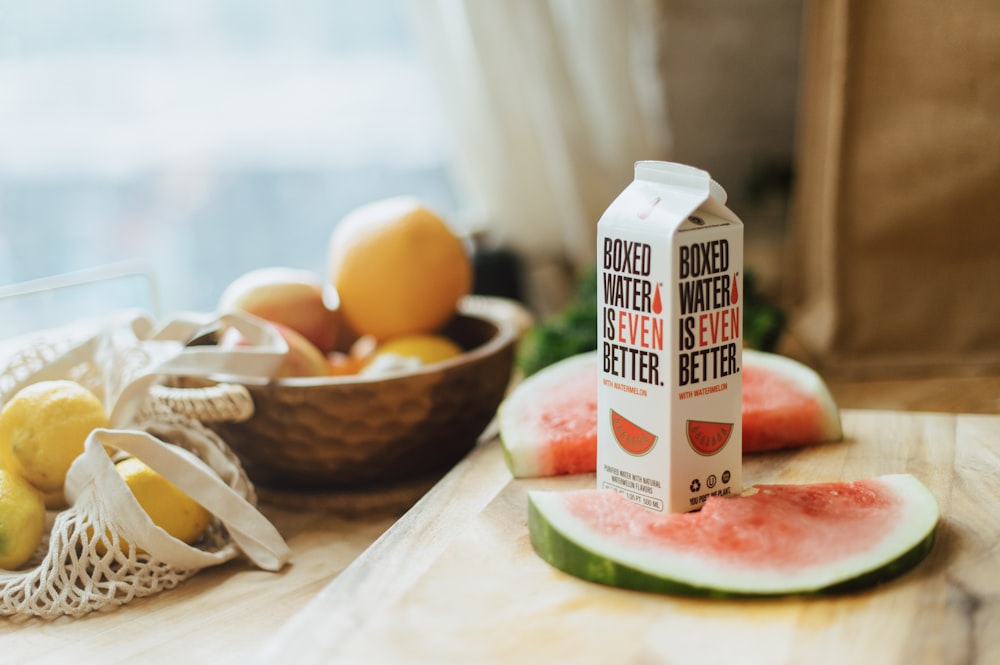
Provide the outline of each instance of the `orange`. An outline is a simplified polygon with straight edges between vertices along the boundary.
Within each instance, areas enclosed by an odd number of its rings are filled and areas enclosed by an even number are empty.
[[[462,297],[469,293],[472,281],[471,259],[464,243],[441,217],[415,198],[397,197],[368,204],[353,211],[342,220],[331,235],[328,254],[328,268],[330,280],[338,295],[340,311],[351,328],[360,335],[370,335],[380,340],[406,335],[435,332],[454,315]]]

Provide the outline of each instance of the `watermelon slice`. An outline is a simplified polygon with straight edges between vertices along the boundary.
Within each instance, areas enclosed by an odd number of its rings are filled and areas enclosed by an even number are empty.
[[[515,477],[533,477],[592,472],[596,469],[598,353],[593,351],[566,358],[528,377],[506,399],[498,409],[499,432],[508,465]],[[825,383],[811,368],[784,356],[746,349],[743,353],[743,453],[750,453],[840,440],[842,436],[839,410]],[[711,454],[712,436],[725,435],[725,423],[693,422],[689,426],[689,444],[703,446],[702,454]],[[634,427],[624,433],[635,434]]]
[[[779,596],[845,592],[882,583],[917,565],[931,550],[940,513],[934,496],[918,479],[906,473],[856,481],[794,485],[756,485],[755,489],[736,497],[710,497],[700,512],[660,514],[641,508],[612,490],[529,491],[529,527],[532,546],[543,559],[556,568],[584,580],[625,588],[681,595],[716,596]]]
[[[506,460],[515,477],[534,477],[593,472],[596,466],[597,408],[597,352],[570,356],[526,378],[498,407],[498,424]]]
[[[743,452],[755,452],[801,446],[842,439],[842,434],[839,410],[826,384],[814,370],[799,362],[782,355],[745,349],[743,353],[742,379],[743,383],[742,415],[743,421]]]

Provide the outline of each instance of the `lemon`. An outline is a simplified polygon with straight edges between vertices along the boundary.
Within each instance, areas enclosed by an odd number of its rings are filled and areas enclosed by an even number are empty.
[[[108,426],[108,418],[100,400],[80,384],[67,380],[51,380],[29,385],[17,392],[0,411],[0,452],[6,459],[6,466],[45,494],[56,493],[63,489],[66,473],[74,460],[83,452],[85,440],[94,429]]]
[[[398,197],[374,202],[355,209],[340,222],[331,234],[327,255],[328,275],[339,299],[339,309],[349,327],[358,335],[371,335],[383,341],[397,336],[433,332],[454,316],[460,300],[471,291],[472,279],[472,261],[463,239],[456,234],[445,220],[416,198]]]
[[[402,336],[392,339],[378,346],[374,352],[372,359],[390,355],[406,358],[415,358],[422,364],[429,364],[446,360],[457,356],[463,353],[463,349],[456,343],[450,339],[441,335],[433,334],[419,334]]]
[[[30,559],[41,543],[45,522],[45,506],[41,495],[37,490],[10,470],[0,469],[0,568],[8,570],[16,570]]]
[[[60,510],[68,505],[62,488],[51,492],[43,492],[39,491],[47,510]],[[0,470],[10,470],[6,460],[6,456],[0,449]]]
[[[116,463],[115,467],[142,507],[154,523],[176,538],[190,544],[195,542],[209,525],[212,516],[206,509],[161,475],[137,458],[130,457]]]

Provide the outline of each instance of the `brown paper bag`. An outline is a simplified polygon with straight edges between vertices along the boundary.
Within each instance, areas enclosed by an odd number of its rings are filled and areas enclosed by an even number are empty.
[[[959,0],[947,4],[931,0],[815,0],[806,5],[797,151],[797,177],[791,224],[791,336],[804,347],[814,362],[831,372],[859,375],[996,372],[1000,367],[1000,57],[1000,4],[992,0]]]

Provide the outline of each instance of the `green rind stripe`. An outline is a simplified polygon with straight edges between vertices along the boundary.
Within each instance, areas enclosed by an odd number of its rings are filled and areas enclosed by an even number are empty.
[[[552,525],[529,497],[529,532],[532,545],[541,558],[557,569],[584,580],[620,588],[672,595],[691,596],[707,598],[752,598],[841,594],[869,588],[888,581],[911,569],[924,559],[931,550],[936,534],[936,526],[916,545],[901,555],[873,569],[859,572],[856,576],[818,588],[793,588],[755,592],[739,591],[693,585],[678,579],[655,575],[611,560],[586,548],[571,540]]]

